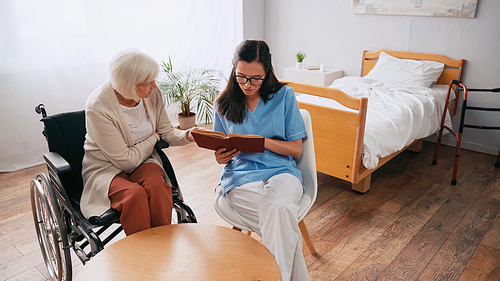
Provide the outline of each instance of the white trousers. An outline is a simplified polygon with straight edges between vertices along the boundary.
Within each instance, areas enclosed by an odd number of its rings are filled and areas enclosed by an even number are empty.
[[[230,204],[245,224],[253,231],[262,237],[262,243],[274,256],[280,269],[281,277],[281,281],[305,281],[310,280],[302,251],[302,238],[298,224],[297,218],[299,210],[298,203],[303,193],[302,186],[299,179],[290,174],[284,173],[276,175],[265,181],[258,181],[245,184],[234,188],[226,195]]]

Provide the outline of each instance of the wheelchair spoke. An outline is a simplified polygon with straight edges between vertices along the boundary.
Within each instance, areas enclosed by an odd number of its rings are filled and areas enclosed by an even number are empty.
[[[39,242],[42,253],[48,272],[52,279],[57,280],[71,280],[71,257],[69,253],[70,246],[68,245],[65,229],[60,229],[65,225],[61,225],[63,218],[60,211],[57,200],[49,188],[51,188],[50,183],[43,173],[40,173],[32,183],[30,193],[31,193],[32,207],[33,214]]]
[[[37,201],[38,209],[40,217],[39,224],[39,228],[41,231],[42,247],[42,251],[46,251],[44,257],[46,261],[50,274],[53,275],[57,272],[57,261],[55,258],[55,250],[53,241],[52,236],[52,231],[49,220],[49,215],[46,206],[43,202],[42,197],[38,196]]]

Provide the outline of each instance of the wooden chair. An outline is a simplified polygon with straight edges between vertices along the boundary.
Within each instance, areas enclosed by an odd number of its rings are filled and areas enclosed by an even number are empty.
[[[310,238],[303,219],[316,200],[318,184],[317,179],[316,164],[314,146],[311,117],[307,110],[301,109],[300,111],[306,127],[307,135],[303,140],[303,152],[300,158],[295,159],[298,167],[301,170],[302,174],[305,191],[300,200],[299,203],[300,208],[298,217],[299,223],[299,227],[306,243],[313,255],[317,254]],[[247,227],[230,205],[226,196],[221,196],[220,193],[216,196],[214,203],[214,207],[216,211],[224,220],[233,225],[233,229],[240,230],[246,230],[249,235],[251,234],[251,230]]]

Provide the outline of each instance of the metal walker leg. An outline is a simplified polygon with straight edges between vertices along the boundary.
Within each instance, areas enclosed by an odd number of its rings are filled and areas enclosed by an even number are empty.
[[[437,164],[437,159],[440,145],[444,129],[446,129],[455,136],[457,142],[453,176],[451,183],[452,185],[456,185],[457,181],[457,176],[460,153],[461,143],[463,131],[464,127],[480,129],[500,130],[500,127],[492,126],[487,126],[464,124],[466,110],[494,111],[500,111],[500,108],[487,108],[483,107],[467,106],[467,100],[468,92],[476,91],[481,92],[500,92],[500,88],[490,89],[468,89],[464,84],[457,80],[453,80],[449,85],[448,94],[446,99],[445,108],[447,108],[449,100],[450,92],[453,85],[457,85],[457,97],[459,96],[459,92],[461,89],[464,93],[462,107],[462,113],[460,118],[459,133],[457,134],[450,128],[444,125],[446,114],[446,110],[444,111],[441,122],[441,126],[439,131],[434,158],[432,164],[435,165]],[[495,166],[496,167],[500,167],[500,150],[499,152]]]

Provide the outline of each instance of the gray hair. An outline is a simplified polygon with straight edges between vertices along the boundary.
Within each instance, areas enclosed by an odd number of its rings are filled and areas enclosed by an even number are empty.
[[[159,64],[150,56],[137,49],[128,49],[121,52],[112,59],[109,66],[110,80],[112,87],[121,94],[124,98],[139,101],[140,99],[137,93],[136,85],[139,83],[149,82],[154,80],[159,75]]]

